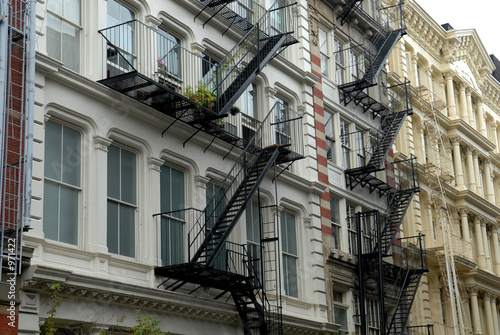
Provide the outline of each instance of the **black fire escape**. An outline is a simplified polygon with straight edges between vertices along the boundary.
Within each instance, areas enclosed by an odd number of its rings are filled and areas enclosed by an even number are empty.
[[[350,64],[356,67],[355,73],[360,73],[360,79],[339,85],[340,101],[347,106],[351,101],[357,106],[362,106],[364,112],[370,111],[375,119],[380,120],[380,128],[366,136],[355,134],[341,134],[343,143],[355,135],[357,140],[365,137],[359,153],[356,165],[345,170],[346,184],[351,190],[358,186],[369,188],[370,193],[376,191],[387,199],[387,211],[382,214],[378,211],[361,212],[348,219],[351,227],[356,227],[358,241],[351,241],[351,245],[356,245],[358,265],[361,334],[368,334],[368,322],[365,307],[365,298],[368,294],[367,287],[377,287],[380,310],[375,319],[381,322],[378,326],[382,334],[400,334],[405,331],[411,308],[422,275],[427,269],[422,236],[402,239],[397,237],[402,222],[414,194],[419,191],[418,177],[415,168],[415,157],[387,163],[386,159],[407,116],[412,114],[411,97],[408,91],[409,85],[407,81],[401,84],[386,88],[384,102],[380,102],[370,96],[370,88],[376,86],[379,75],[395,45],[405,33],[404,13],[401,0],[397,5],[380,10],[381,23],[372,18],[378,27],[378,31],[372,43],[374,49],[364,49],[363,61],[358,64]],[[348,0],[338,18],[343,25],[355,11],[362,11],[361,6],[362,1]]]
[[[165,279],[161,285],[172,291],[193,287],[191,293],[203,287],[208,287],[218,292],[214,299],[232,298],[241,319],[245,334],[282,334],[279,259],[277,213],[265,216],[266,207],[260,208],[260,244],[258,252],[250,252],[248,245],[232,243],[231,234],[253,197],[259,196],[259,187],[267,175],[274,171],[275,180],[284,166],[303,158],[302,129],[302,118],[286,106],[277,102],[251,136],[242,138],[218,125],[216,121],[226,117],[232,106],[270,60],[290,45],[298,42],[294,37],[294,4],[277,0],[268,11],[252,1],[250,7],[233,0],[201,0],[203,8],[197,16],[209,17],[204,24],[216,17],[224,19],[230,29],[237,29],[244,36],[218,64],[185,49],[164,34],[135,20],[101,30],[100,34],[105,38],[107,53],[106,78],[99,82],[175,119],[165,131],[179,121],[191,125],[194,131],[184,143],[200,132],[208,133],[216,139],[230,143],[230,150],[241,148],[240,156],[204,210],[184,209],[154,215],[160,225],[171,219],[182,221],[185,225],[180,253],[185,249],[189,255],[175,261],[164,261],[154,272]],[[210,100],[210,106],[201,100]],[[151,46],[150,50],[138,47]],[[170,241],[162,240],[162,244]]]

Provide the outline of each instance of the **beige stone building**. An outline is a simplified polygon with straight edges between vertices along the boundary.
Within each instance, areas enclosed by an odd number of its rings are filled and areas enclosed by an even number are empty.
[[[404,235],[425,234],[429,272],[423,277],[411,314],[411,324],[425,326],[417,332],[427,334],[426,324],[433,325],[433,334],[499,334],[500,264],[499,231],[500,215],[500,82],[491,74],[496,70],[493,62],[475,30],[456,30],[449,24],[440,25],[421,7],[414,1],[408,1],[405,6],[407,33],[397,45],[388,62],[388,81],[394,84],[410,78],[414,114],[407,119],[395,144],[395,155],[417,155],[418,168],[421,192],[414,198],[403,225]]]

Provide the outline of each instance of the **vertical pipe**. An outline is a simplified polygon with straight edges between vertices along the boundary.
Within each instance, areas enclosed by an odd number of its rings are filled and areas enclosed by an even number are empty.
[[[9,39],[8,36],[8,22],[9,18],[8,13],[8,7],[7,0],[0,0],[0,137],[0,160],[2,160],[2,167],[7,163],[3,161],[4,153],[4,135],[6,115],[7,98],[7,71],[8,63],[7,56]],[[3,175],[4,171],[3,167],[0,171],[0,190],[2,193],[2,202],[3,200]]]
[[[386,335],[386,317],[385,313],[384,290],[384,285],[383,280],[384,278],[383,273],[384,275],[382,260],[382,238],[380,228],[380,214],[377,210],[376,215],[377,238],[378,250],[378,255],[379,288],[380,312],[379,310],[380,318],[380,325],[381,335]]]
[[[361,234],[361,222],[360,217],[361,213],[356,213],[356,223],[358,251],[358,266],[359,288],[359,301],[360,313],[361,335],[367,335],[366,313],[365,308],[364,283],[364,264],[362,255]],[[380,250],[380,244],[379,247]]]
[[[27,92],[26,113],[27,111],[25,158],[26,159],[24,169],[24,198],[23,227],[29,227],[31,220],[31,206],[32,184],[32,172],[33,150],[34,115],[35,81],[35,65],[36,43],[36,0],[29,0],[29,12],[28,16],[29,22],[28,30],[29,34],[28,36],[27,65]]]

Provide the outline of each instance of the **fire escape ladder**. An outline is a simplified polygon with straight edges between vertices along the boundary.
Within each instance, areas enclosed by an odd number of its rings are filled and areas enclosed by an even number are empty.
[[[402,249],[404,253],[403,258],[407,267],[403,267],[404,277],[400,282],[396,282],[395,286],[400,289],[397,302],[389,324],[387,334],[390,335],[398,335],[404,333],[414,299],[423,273],[428,272],[426,258],[424,254],[423,240],[423,236],[421,233],[417,238],[416,242],[413,246],[411,242],[407,247]],[[408,239],[402,239],[402,242],[408,241]],[[415,237],[410,239],[414,241]]]
[[[255,290],[261,289],[261,287],[254,287],[251,280],[247,278],[244,285],[239,285],[234,288],[230,292],[243,324],[244,332],[245,335],[260,334],[265,335],[269,334],[268,327],[266,320],[267,312],[259,300],[255,292]]]
[[[340,20],[342,26],[344,24],[354,12],[358,8],[360,7],[363,1],[364,0],[348,0],[346,4],[344,6],[341,12],[336,19]]]

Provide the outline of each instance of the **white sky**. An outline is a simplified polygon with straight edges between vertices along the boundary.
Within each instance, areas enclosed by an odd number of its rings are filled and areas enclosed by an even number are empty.
[[[488,54],[493,54],[500,60],[500,0],[414,0],[439,24],[449,23],[454,29],[475,29],[484,45]]]

